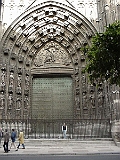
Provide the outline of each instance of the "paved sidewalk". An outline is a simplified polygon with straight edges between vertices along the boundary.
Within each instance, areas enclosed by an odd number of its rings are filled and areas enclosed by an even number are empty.
[[[28,154],[26,155],[33,154],[39,154],[43,155],[47,154],[58,155],[76,155],[93,154],[120,154],[120,147],[116,146],[114,142],[109,140],[110,141],[103,141],[99,140],[91,141],[90,140],[86,141],[81,140],[77,140],[65,139],[67,140],[59,139],[26,139],[25,142],[26,149],[22,149],[22,145],[20,149],[17,151],[16,152],[14,148],[11,149],[9,153],[4,153],[3,147],[1,148],[0,149],[0,155],[8,155],[13,154],[11,155],[20,154]],[[18,141],[16,141],[16,146],[18,143]]]

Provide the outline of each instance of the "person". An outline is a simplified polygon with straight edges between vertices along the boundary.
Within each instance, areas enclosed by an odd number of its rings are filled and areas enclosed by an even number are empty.
[[[65,123],[64,123],[62,127],[62,130],[64,139],[66,139],[66,137],[67,127]]]
[[[12,140],[10,148],[11,149],[13,145],[16,150],[14,151],[17,151],[18,150],[15,144],[16,137],[16,133],[14,129],[12,129],[11,138],[11,142]]]
[[[1,142],[3,135],[3,131],[1,127],[0,130],[0,149],[1,147]]]
[[[22,149],[25,149],[24,140],[24,135],[22,130],[20,130],[19,137],[18,136],[19,143],[17,148],[21,147],[20,146],[21,143],[23,147]]]
[[[9,150],[8,149],[9,138],[9,134],[6,128],[5,130],[3,138],[4,136],[4,145],[3,145],[5,153],[8,153]]]

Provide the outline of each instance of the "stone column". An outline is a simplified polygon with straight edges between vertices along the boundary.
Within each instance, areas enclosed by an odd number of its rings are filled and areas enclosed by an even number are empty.
[[[2,36],[2,26],[3,14],[4,4],[4,0],[0,0],[0,40]]]

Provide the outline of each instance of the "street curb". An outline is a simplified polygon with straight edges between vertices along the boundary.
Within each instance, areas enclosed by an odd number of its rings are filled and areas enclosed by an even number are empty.
[[[44,156],[48,155],[51,156],[49,155],[54,156],[52,155],[59,156],[68,156],[66,155],[71,156],[69,155],[73,156],[77,155],[75,156],[80,156],[84,155],[82,156],[87,155],[120,155],[120,152],[116,153],[118,152],[114,153],[113,152],[109,153],[73,153],[69,154],[71,153],[67,154],[68,153],[61,154],[63,153],[59,154],[61,153],[57,154],[52,153],[54,154],[50,153],[52,154],[47,153],[49,154],[38,154],[40,153],[34,154],[25,153],[19,154],[13,154],[9,153],[5,154],[5,153],[0,154],[0,156],[15,156],[13,157],[17,156],[17,157],[22,155],[27,156],[28,155],[32,156],[39,155]]]

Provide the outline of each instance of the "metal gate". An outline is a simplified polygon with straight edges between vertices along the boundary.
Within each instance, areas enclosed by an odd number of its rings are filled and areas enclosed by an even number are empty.
[[[45,119],[58,119],[73,118],[73,91],[72,78],[70,77],[48,77],[44,78],[40,77],[42,78],[33,78],[32,95],[32,118]]]
[[[67,130],[67,138],[78,139],[82,139],[91,138],[89,139],[96,138],[111,138],[111,126],[110,119],[63,119],[65,120],[57,119],[50,120],[36,119],[25,119],[21,120],[17,119],[9,120],[4,119],[0,120],[0,127],[4,129],[8,129],[8,130],[10,134],[13,127],[18,134],[20,133],[18,132],[22,129],[26,138],[36,138],[34,139],[43,138],[63,138],[62,131],[62,127],[63,123],[66,123],[68,129]]]

